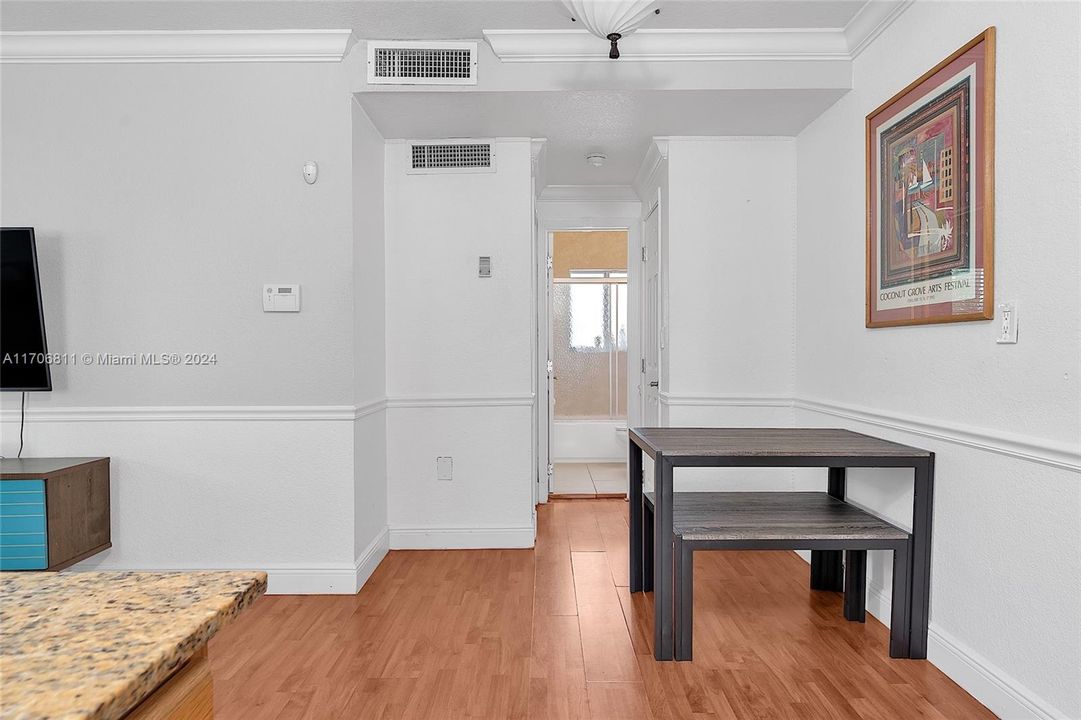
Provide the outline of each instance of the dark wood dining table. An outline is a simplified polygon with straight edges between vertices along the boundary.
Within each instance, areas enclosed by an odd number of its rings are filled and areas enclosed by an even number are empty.
[[[650,427],[629,430],[629,474],[630,592],[646,590],[645,574],[651,570],[654,593],[654,655],[657,660],[674,659],[673,514],[674,469],[678,467],[821,467],[828,468],[826,483],[828,495],[846,500],[846,468],[912,468],[914,472],[911,535],[909,596],[892,600],[907,603],[907,658],[926,658],[929,614],[934,468],[933,452],[842,429],[812,428],[726,428]],[[810,587],[820,590],[841,590],[843,586],[842,552],[835,550],[812,550]],[[653,555],[648,559],[643,555],[643,452],[654,461],[654,492]]]

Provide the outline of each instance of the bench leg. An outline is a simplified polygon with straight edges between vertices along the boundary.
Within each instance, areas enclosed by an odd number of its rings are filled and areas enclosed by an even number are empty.
[[[692,661],[693,613],[693,547],[683,542],[681,536],[676,535],[673,540],[674,549],[673,556],[674,564],[675,646],[674,659],[678,661]]]
[[[642,550],[642,515],[643,499],[642,476],[642,451],[631,439],[629,443],[628,467],[629,559],[629,592],[637,592],[642,590],[643,581]]]
[[[652,508],[648,505],[643,497],[641,504],[642,510],[642,530],[641,557],[642,571],[641,586],[643,591],[648,592],[653,591],[654,577],[653,569],[654,541],[654,513]]]
[[[890,641],[889,655],[893,658],[906,658],[910,656],[909,633],[910,603],[910,543],[906,543],[894,551],[893,560]]]
[[[810,586],[812,590],[843,591],[842,551],[836,550],[811,550],[811,571]],[[846,467],[830,467],[828,473],[828,486],[827,491],[830,496],[844,501],[846,497]]]
[[[844,614],[846,620],[864,623],[866,618],[866,572],[867,550],[845,550],[844,580]]]

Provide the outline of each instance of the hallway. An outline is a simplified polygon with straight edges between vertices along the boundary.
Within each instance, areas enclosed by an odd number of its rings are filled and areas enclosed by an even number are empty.
[[[869,616],[866,625],[843,621],[840,594],[808,590],[808,565],[791,552],[696,552],[695,661],[658,663],[652,659],[652,595],[628,593],[626,502],[616,500],[555,501],[538,507],[537,544],[535,550],[392,551],[357,596],[265,596],[211,642],[216,714],[220,720],[367,718],[457,720],[463,718],[499,718],[649,720],[702,718],[920,718],[977,720],[995,717],[927,661],[889,660],[886,628]]]

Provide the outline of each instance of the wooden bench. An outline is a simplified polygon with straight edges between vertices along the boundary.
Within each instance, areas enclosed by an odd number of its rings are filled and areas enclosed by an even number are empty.
[[[692,659],[693,601],[693,551],[705,549],[843,550],[845,554],[844,591],[844,613],[847,620],[864,622],[866,601],[866,550],[892,550],[894,554],[890,657],[903,657],[907,651],[908,604],[910,576],[911,537],[909,533],[874,515],[823,492],[681,492],[673,494],[673,524],[675,660]],[[643,493],[643,536],[647,544],[653,542],[654,493]],[[652,558],[652,547],[647,547],[643,557]],[[645,578],[652,578],[652,568],[646,568]]]

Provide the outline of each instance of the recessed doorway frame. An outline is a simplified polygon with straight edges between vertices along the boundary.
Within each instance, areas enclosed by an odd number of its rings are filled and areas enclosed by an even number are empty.
[[[538,208],[537,226],[536,289],[537,328],[535,365],[536,409],[536,452],[537,503],[548,503],[553,461],[552,456],[551,429],[553,421],[550,378],[548,362],[551,358],[552,315],[551,310],[551,264],[554,232],[626,231],[628,247],[627,263],[628,331],[628,375],[626,404],[628,428],[637,423],[641,412],[640,366],[642,356],[640,342],[640,287],[643,220],[640,211],[636,213],[574,215],[564,214],[553,216],[547,215]]]

